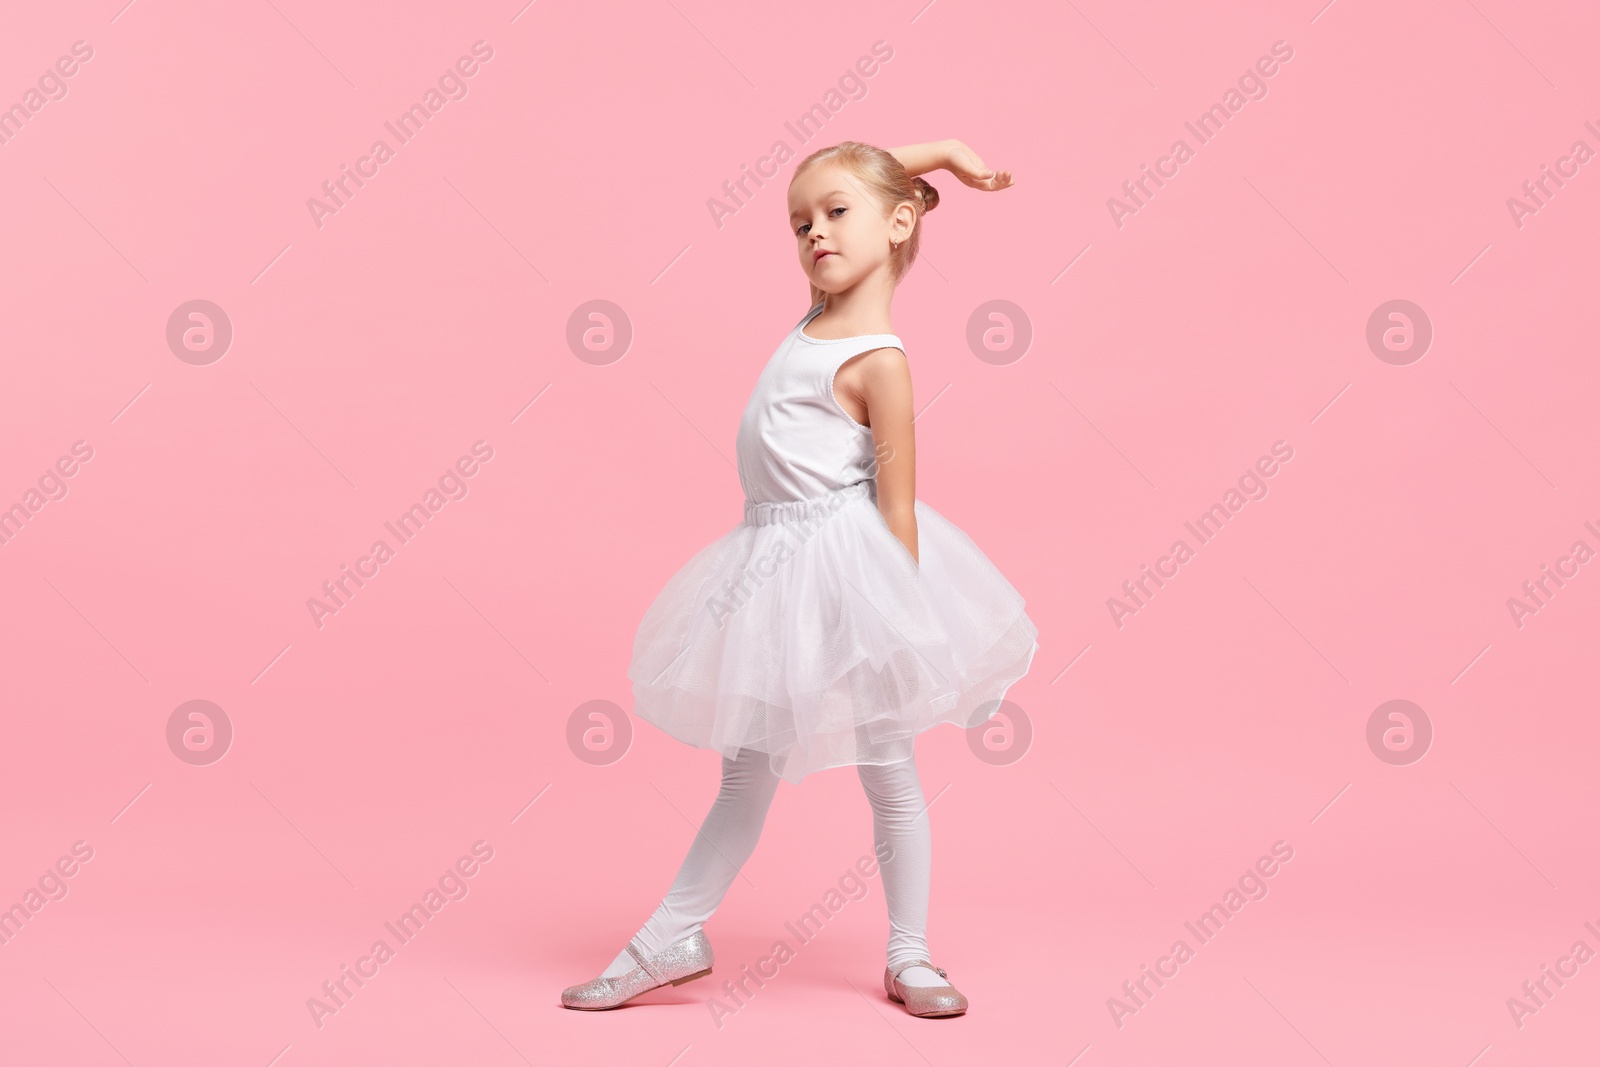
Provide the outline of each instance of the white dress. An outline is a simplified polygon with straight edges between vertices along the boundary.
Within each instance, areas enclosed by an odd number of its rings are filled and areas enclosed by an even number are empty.
[[[914,735],[944,722],[970,728],[992,717],[1009,687],[1027,672],[1037,648],[1037,629],[1024,611],[1024,599],[962,530],[917,499],[918,558],[893,534],[877,508],[873,437],[835,401],[833,377],[844,361],[871,349],[904,346],[888,333],[822,341],[802,332],[825,305],[818,303],[780,344],[755,385],[738,430],[736,459],[745,501],[743,522],[693,556],[669,579],[643,617],[635,639],[629,671],[637,716],[691,745],[733,756],[743,747],[766,752],[774,772],[795,783],[816,770],[861,763],[884,764],[910,757]]]

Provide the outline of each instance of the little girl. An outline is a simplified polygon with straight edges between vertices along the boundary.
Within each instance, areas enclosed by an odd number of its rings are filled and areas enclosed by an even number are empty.
[[[664,900],[615,960],[595,979],[562,991],[564,1007],[612,1009],[648,990],[709,975],[714,955],[703,929],[755,847],[780,777],[795,782],[817,770],[854,764],[870,802],[890,925],[884,983],[887,995],[915,1016],[959,1015],[969,1002],[930,961],[926,938],[932,841],[913,753],[914,736],[942,722],[970,728],[992,718],[1008,688],[1027,672],[1038,645],[1023,599],[965,533],[915,496],[912,384],[906,353],[889,325],[893,292],[916,258],[924,214],[939,203],[938,193],[917,174],[944,167],[973,189],[1000,190],[1012,184],[1010,172],[990,172],[968,147],[954,140],[887,150],[849,141],[816,152],[797,165],[788,193],[789,224],[810,289],[811,309],[780,343],[757,381],[739,426],[736,459],[745,499],[743,523],[696,554],[665,584],[638,628],[630,667],[636,715],[688,744],[722,753],[721,789]]]

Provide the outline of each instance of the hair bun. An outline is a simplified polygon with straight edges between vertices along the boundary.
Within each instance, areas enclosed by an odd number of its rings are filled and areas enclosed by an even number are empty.
[[[919,176],[912,178],[914,188],[918,193],[923,204],[922,214],[933,210],[939,204],[939,195],[936,188]]]

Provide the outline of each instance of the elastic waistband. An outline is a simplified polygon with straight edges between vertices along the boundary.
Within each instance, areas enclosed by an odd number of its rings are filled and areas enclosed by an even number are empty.
[[[749,525],[763,525],[792,522],[832,513],[855,498],[870,495],[873,484],[870,478],[815,497],[791,501],[761,502],[746,501],[744,507],[744,522]]]

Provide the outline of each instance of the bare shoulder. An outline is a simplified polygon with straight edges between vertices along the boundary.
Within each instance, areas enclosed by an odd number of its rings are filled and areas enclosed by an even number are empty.
[[[833,387],[835,400],[858,425],[871,426],[873,411],[884,412],[909,411],[912,404],[912,378],[905,353],[898,347],[883,347],[860,353],[845,360],[835,372]]]
[[[839,369],[854,368],[863,373],[874,376],[909,369],[906,355],[902,349],[897,347],[883,347],[868,350],[846,359]]]
[[[856,396],[860,396],[876,389],[909,388],[911,380],[907,358],[902,349],[895,347],[883,347],[865,351],[843,361],[835,371],[834,379],[836,392],[842,390]]]

